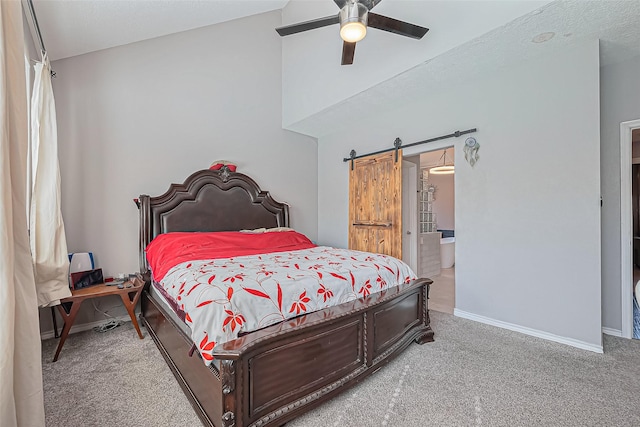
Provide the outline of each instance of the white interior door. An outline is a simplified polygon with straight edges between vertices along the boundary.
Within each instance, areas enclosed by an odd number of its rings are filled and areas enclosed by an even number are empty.
[[[402,260],[407,263],[416,274],[418,270],[417,241],[417,165],[411,162],[402,161],[402,199],[403,203],[402,208]]]

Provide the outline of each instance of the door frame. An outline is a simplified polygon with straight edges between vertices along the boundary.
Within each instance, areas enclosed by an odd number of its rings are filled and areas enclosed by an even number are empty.
[[[417,191],[417,176],[418,165],[412,162],[403,159],[402,163],[403,173],[406,167],[409,176],[407,183],[403,178],[402,187],[404,191],[404,185],[408,185],[408,193],[413,196],[406,201],[403,196],[402,204],[403,214],[407,209],[409,224],[405,224],[403,217],[403,228],[406,227],[411,233],[408,237],[411,250],[409,262],[407,262],[417,275],[418,269],[418,223],[417,218],[418,214]],[[405,235],[403,230],[402,238],[404,244]],[[403,246],[403,257],[405,255]]]
[[[622,330],[621,333],[623,338],[632,338],[633,334],[633,291],[629,289],[629,284],[633,284],[633,256],[632,195],[632,130],[640,128],[640,119],[637,120],[628,121],[620,123],[620,133],[621,153],[620,157],[621,185],[620,201],[621,209],[621,303]]]

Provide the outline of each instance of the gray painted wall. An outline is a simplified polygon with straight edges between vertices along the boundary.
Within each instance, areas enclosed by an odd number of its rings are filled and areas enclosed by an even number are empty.
[[[601,188],[603,200],[602,215],[602,286],[603,326],[618,331],[622,330],[621,307],[621,256],[620,225],[620,122],[640,119],[640,56],[628,61],[601,68],[600,82],[601,102],[601,168]],[[631,292],[631,283],[628,290]]]
[[[366,122],[354,123],[349,131],[319,139],[319,240],[325,244],[347,246],[348,166],[340,160],[353,148],[360,154],[390,147],[397,136],[408,143],[472,127],[479,128],[476,137],[481,145],[481,158],[474,168],[464,161],[463,138],[455,142],[456,174],[455,180],[456,228],[456,310],[540,332],[580,346],[597,349],[601,346],[600,192],[599,95],[599,45],[594,41],[575,49],[496,71],[492,74],[409,103],[406,107],[370,117]],[[429,149],[443,148],[453,142],[445,140],[430,145]]]
[[[194,171],[206,168],[215,160],[224,159],[236,162],[240,171],[252,177],[277,200],[291,204],[292,226],[315,240],[317,236],[317,145],[314,139],[281,128],[281,39],[273,29],[282,23],[279,11],[53,62],[58,77],[54,81],[58,118],[63,208],[69,250],[73,252],[93,251],[99,267],[108,275],[138,271],[138,211],[131,200],[141,194],[160,195],[166,191],[170,183],[181,182]],[[117,299],[96,301],[99,308],[117,315],[127,315]],[[105,319],[100,315],[94,315],[91,304],[87,303],[76,323]],[[49,312],[43,310],[41,330],[51,330]]]

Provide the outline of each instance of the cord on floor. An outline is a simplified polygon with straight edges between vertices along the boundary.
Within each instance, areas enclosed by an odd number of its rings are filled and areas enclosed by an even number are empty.
[[[105,316],[111,319],[106,322],[93,328],[94,332],[99,332],[101,333],[109,331],[123,324],[124,322],[112,316],[106,312],[99,310],[94,301],[92,301],[95,310]]]

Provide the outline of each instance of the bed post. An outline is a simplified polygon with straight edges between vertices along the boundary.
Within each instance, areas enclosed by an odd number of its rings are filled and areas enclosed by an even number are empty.
[[[143,276],[149,271],[145,253],[145,248],[150,242],[151,222],[150,213],[150,197],[147,195],[140,195],[140,196],[136,203],[138,207],[139,211],[140,228],[139,233],[139,264],[140,272]]]
[[[222,427],[235,427],[236,423],[236,406],[238,403],[237,399],[238,393],[236,393],[236,362],[233,360],[220,360],[220,373],[223,397],[223,404]]]
[[[434,341],[434,333],[430,325],[430,319],[428,309],[428,299],[430,287],[431,282],[422,285],[422,300],[424,324],[429,329],[415,339],[415,342],[419,344],[423,344]]]

